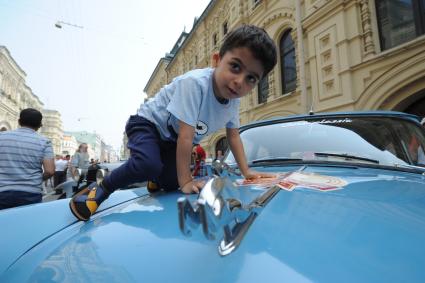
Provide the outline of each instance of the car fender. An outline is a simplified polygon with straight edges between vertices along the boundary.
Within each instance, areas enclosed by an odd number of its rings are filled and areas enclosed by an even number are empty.
[[[61,200],[24,206],[2,210],[0,210],[0,226],[2,230],[0,238],[0,249],[1,253],[0,262],[0,274],[2,273],[18,259],[36,245],[56,233],[69,226],[79,222],[72,214],[69,208],[69,198]],[[120,204],[148,194],[146,188],[129,190],[119,191],[113,194],[104,202],[100,206],[98,212],[103,211]]]

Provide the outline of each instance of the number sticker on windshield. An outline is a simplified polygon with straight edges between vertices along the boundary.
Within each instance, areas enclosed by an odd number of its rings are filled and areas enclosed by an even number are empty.
[[[260,188],[264,188],[273,186],[277,185],[282,189],[288,191],[292,191],[297,188],[303,188],[316,190],[323,191],[331,191],[341,189],[347,185],[347,181],[346,181],[341,178],[332,176],[322,175],[314,173],[302,172],[294,172],[290,173],[277,173],[275,178],[261,178],[249,180],[244,179],[240,179],[236,180],[236,185],[241,186],[252,186]]]
[[[347,185],[347,182],[341,178],[337,177],[304,172],[293,172],[283,179],[282,181],[277,184],[283,189],[290,191],[294,190],[297,187],[303,187],[309,189],[324,191],[331,191],[340,189]]]

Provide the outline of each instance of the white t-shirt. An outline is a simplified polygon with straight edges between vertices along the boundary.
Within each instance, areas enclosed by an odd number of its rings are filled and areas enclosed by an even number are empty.
[[[181,76],[177,77],[169,84],[165,86],[157,93],[155,97],[142,104],[137,114],[147,119],[156,125],[162,139],[167,140],[176,141],[179,130],[179,120],[195,128],[194,143],[199,143],[202,138],[223,128],[239,128],[239,109],[240,99],[230,99],[227,104],[221,104],[216,98],[213,91],[213,83],[212,79],[214,69],[209,68],[190,71]]]
[[[55,171],[65,171],[65,168],[67,168],[68,162],[68,161],[60,159],[59,160],[55,160]]]

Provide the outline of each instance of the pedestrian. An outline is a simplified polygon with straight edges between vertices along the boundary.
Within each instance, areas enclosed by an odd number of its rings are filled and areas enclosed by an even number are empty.
[[[194,146],[192,152],[194,160],[194,166],[192,174],[192,176],[196,177],[200,177],[202,175],[201,172],[202,167],[205,162],[206,157],[206,153],[204,149],[198,144]]]
[[[222,161],[223,157],[224,157],[223,154],[222,150],[217,150],[215,159],[214,160],[214,161],[219,160],[217,161]]]
[[[55,165],[54,184],[54,188],[55,188],[60,184],[64,182],[66,178],[66,170],[68,163],[61,155],[56,155]]]
[[[42,115],[37,109],[28,108],[21,111],[18,122],[20,126],[17,130],[2,132],[0,134],[0,209],[10,208],[30,204],[42,202],[42,181],[50,178],[55,173],[55,167],[52,148],[51,141],[36,132],[42,125]]]
[[[66,161],[67,165],[65,169],[65,181],[69,181],[67,180],[72,179],[71,168],[70,169],[71,165],[71,161],[70,163],[71,158],[69,154],[66,155],[64,160]]]
[[[88,149],[88,145],[85,143],[81,143],[75,154],[73,156],[71,160],[71,170],[72,176],[78,175],[77,174],[77,169],[81,169],[82,170],[82,174],[80,176],[80,180],[78,181],[82,181],[81,180],[87,172],[87,170],[90,164],[89,159]]]
[[[206,136],[224,128],[232,152],[244,177],[249,179],[271,175],[265,173],[255,172],[248,167],[239,133],[239,112],[240,98],[249,93],[272,69],[276,63],[276,48],[273,42],[263,29],[250,25],[244,25],[227,34],[218,54],[213,55],[216,67],[190,71],[174,79],[170,84],[163,87],[154,98],[141,105],[137,115],[130,116],[126,126],[130,156],[126,163],[115,169],[99,184],[94,183],[73,197],[70,202],[71,211],[78,219],[87,221],[105,199],[116,189],[136,182],[155,181],[161,189],[166,191],[179,189],[184,193],[198,193],[204,183],[193,179],[190,169],[192,146]]]
[[[54,188],[53,177],[51,177],[49,178],[45,180],[44,179],[44,184],[45,190],[47,193],[47,189],[50,188]]]

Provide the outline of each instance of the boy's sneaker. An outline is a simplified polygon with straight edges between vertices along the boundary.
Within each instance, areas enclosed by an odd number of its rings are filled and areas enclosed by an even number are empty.
[[[74,216],[80,220],[86,221],[89,220],[90,216],[94,214],[99,206],[103,201],[109,197],[110,194],[101,184],[93,183],[90,186],[84,189],[77,194],[71,199],[69,204],[71,211],[74,215]]]
[[[152,181],[148,181],[147,186],[147,190],[151,193],[157,192],[159,190],[159,186],[156,182]]]

